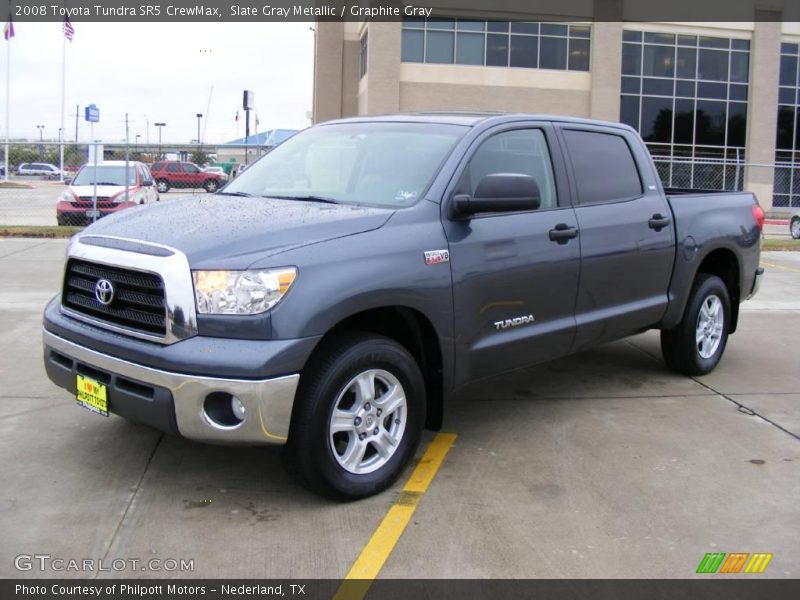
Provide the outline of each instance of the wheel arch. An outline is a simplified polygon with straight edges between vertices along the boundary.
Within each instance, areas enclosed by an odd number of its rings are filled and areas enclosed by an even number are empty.
[[[741,269],[738,258],[734,252],[726,248],[717,248],[706,255],[700,263],[694,277],[693,284],[699,274],[704,274],[718,276],[724,283],[729,293],[732,314],[728,333],[733,333],[737,330],[741,292]]]
[[[438,430],[442,426],[445,398],[445,383],[446,373],[444,367],[445,362],[439,335],[430,319],[417,309],[398,305],[370,308],[354,313],[340,320],[331,327],[321,339],[312,353],[312,358],[325,341],[339,333],[351,331],[378,334],[392,339],[401,345],[414,357],[422,372],[425,382],[427,403],[425,425],[428,429]]]

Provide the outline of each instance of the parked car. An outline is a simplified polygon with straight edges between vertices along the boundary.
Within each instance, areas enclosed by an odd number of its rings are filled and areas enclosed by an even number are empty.
[[[128,196],[126,201],[126,178],[125,161],[106,161],[97,165],[84,165],[77,173],[69,185],[59,198],[56,209],[58,225],[79,225],[91,222],[95,216],[99,218],[138,205],[159,201],[159,195],[155,188],[154,181],[147,166],[140,162],[129,162],[127,172]],[[94,198],[96,188],[96,214]]]
[[[206,172],[193,163],[176,161],[158,161],[151,166],[151,172],[156,182],[158,193],[166,193],[172,188],[202,188],[211,193],[215,192],[223,183],[219,174]]]
[[[661,329],[661,349],[668,368],[691,376],[709,373],[717,366],[740,317],[739,304],[756,293],[763,272],[759,262],[764,213],[751,192],[665,191],[642,138],[629,126],[582,119],[518,115],[431,114],[364,117],[327,122],[302,131],[253,164],[221,192],[210,197],[190,197],[105,219],[70,240],[62,292],[44,309],[44,360],[48,378],[77,397],[79,404],[102,415],[112,413],[205,443],[285,444],[287,464],[304,486],[342,500],[364,497],[389,487],[415,452],[424,427],[440,428],[447,399],[465,385],[651,329]]]
[[[61,171],[54,165],[46,163],[21,163],[17,169],[17,174],[21,176],[42,176],[49,179],[59,179]]]
[[[216,166],[203,167],[203,171],[209,173],[214,173],[219,175],[222,183],[224,184],[228,180],[228,176],[223,167]]]
[[[791,217],[789,224],[789,228],[790,234],[793,239],[800,239],[800,210]]]

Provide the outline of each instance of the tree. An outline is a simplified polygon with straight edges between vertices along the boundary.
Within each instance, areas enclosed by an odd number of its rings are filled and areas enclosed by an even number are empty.
[[[194,150],[190,156],[190,160],[195,164],[200,166],[204,166],[209,160],[209,155],[205,152],[201,150]]]

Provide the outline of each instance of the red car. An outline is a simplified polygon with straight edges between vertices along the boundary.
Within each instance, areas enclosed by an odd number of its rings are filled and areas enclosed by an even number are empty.
[[[222,179],[218,173],[202,171],[197,165],[188,162],[172,161],[158,161],[151,166],[150,170],[156,182],[156,186],[159,193],[166,193],[171,188],[202,188],[211,193],[215,192],[223,183]]]
[[[126,166],[124,161],[105,161],[97,166],[84,164],[58,199],[56,210],[58,225],[85,225],[100,217],[131,207],[158,201],[159,196],[155,189],[153,179],[146,165],[133,161],[128,163],[126,183]],[[93,195],[96,190],[96,210]],[[125,196],[127,183],[127,199]]]

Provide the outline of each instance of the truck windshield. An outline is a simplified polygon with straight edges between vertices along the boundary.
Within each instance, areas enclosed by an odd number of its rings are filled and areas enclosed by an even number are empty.
[[[347,204],[398,207],[408,206],[420,199],[438,169],[457,141],[468,130],[464,126],[426,123],[373,123],[344,123],[310,128],[290,138],[251,166],[225,188],[224,193],[255,196],[293,198],[300,200],[317,200]]]
[[[115,166],[99,165],[96,167],[97,173],[97,185],[125,186],[125,166]],[[94,176],[95,167],[92,165],[85,165],[78,173],[72,182],[72,186],[94,185],[95,181]],[[136,176],[133,164],[128,167],[128,185],[136,185]]]

